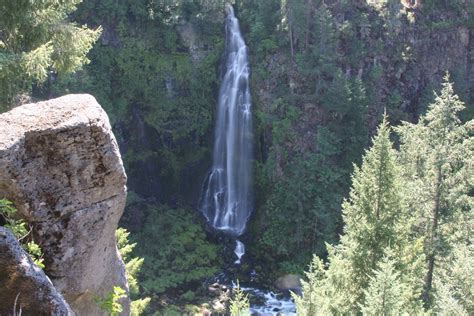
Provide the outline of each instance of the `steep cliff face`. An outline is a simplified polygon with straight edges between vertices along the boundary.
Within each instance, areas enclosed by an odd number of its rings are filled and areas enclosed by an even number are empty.
[[[468,103],[472,97],[472,32],[473,1],[416,1],[417,5],[412,1],[287,1],[284,6],[274,2],[237,2],[244,32],[250,51],[252,74],[252,89],[256,115],[257,165],[256,170],[257,210],[250,226],[257,249],[248,244],[248,253],[257,253],[268,268],[273,263],[288,272],[288,267],[299,260],[302,266],[309,262],[311,253],[324,254],[324,243],[337,240],[340,227],[340,207],[343,197],[347,195],[353,163],[358,163],[384,111],[389,115],[391,124],[397,124],[402,120],[415,122],[434,98],[433,91],[439,89],[443,76],[449,70],[457,93]],[[464,112],[467,117],[472,116],[474,106]]]
[[[70,95],[53,100],[32,104],[27,104],[0,115],[0,195],[13,201],[21,216],[32,228],[34,239],[43,249],[47,275],[77,315],[103,315],[94,301],[95,296],[105,296],[116,285],[128,290],[124,266],[116,247],[114,234],[124,208],[126,193],[126,177],[116,142],[106,114],[91,95]],[[129,299],[123,301],[126,314],[129,309]]]
[[[269,150],[275,143],[275,124],[289,118],[288,108],[292,109],[295,117],[289,130],[295,134],[294,141],[284,144],[285,149],[293,154],[318,151],[314,145],[318,129],[334,124],[343,126],[345,122],[340,118],[346,115],[343,103],[356,97],[354,89],[346,96],[344,84],[359,82],[362,100],[355,101],[360,105],[361,124],[373,133],[385,109],[392,123],[396,124],[401,120],[416,121],[433,97],[433,91],[439,88],[446,71],[450,72],[458,93],[466,102],[473,100],[473,28],[469,21],[471,14],[469,4],[458,1],[452,4],[424,4],[410,5],[406,2],[361,1],[343,5],[329,1],[327,5],[316,1],[307,1],[279,13],[282,17],[291,18],[291,10],[306,10],[300,21],[285,22],[276,21],[282,29],[287,28],[291,36],[279,31],[285,45],[269,50],[263,50],[266,41],[251,43],[250,49],[253,53],[253,86],[254,98],[258,104],[259,116],[263,118],[259,136],[262,159],[266,160]],[[277,158],[277,174],[284,174],[281,158]],[[250,21],[249,31],[251,39],[255,21]],[[368,139],[361,146],[367,145]]]
[[[265,74],[255,73],[255,93],[266,115],[275,115],[274,101],[286,93],[293,97],[292,102],[301,109],[320,108],[307,115],[317,120],[316,125],[324,125],[333,118],[321,107],[321,97],[334,83],[335,73],[340,72],[346,80],[361,80],[369,101],[367,121],[369,129],[374,130],[382,112],[386,109],[393,123],[402,120],[415,121],[433,98],[433,90],[438,89],[445,73],[449,71],[459,94],[467,101],[472,100],[473,62],[473,48],[472,5],[467,1],[457,1],[441,4],[437,1],[408,5],[409,1],[360,1],[343,5],[329,0],[326,5],[314,0],[299,5],[306,10],[300,21],[280,25],[291,30],[291,39],[284,40],[285,44],[271,50],[255,61],[255,68],[262,64]],[[262,44],[257,43],[250,47],[256,56]],[[310,131],[314,126],[309,125],[301,130]],[[289,37],[286,33],[280,32],[283,38]],[[287,41],[293,41],[291,48]],[[295,4],[292,10],[297,9]]]

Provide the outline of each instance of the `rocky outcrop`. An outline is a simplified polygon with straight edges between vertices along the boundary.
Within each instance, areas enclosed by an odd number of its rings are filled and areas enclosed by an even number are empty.
[[[0,196],[12,200],[22,218],[33,228],[34,239],[43,249],[46,268],[45,272],[77,315],[102,315],[102,313],[93,299],[98,296],[105,296],[116,285],[128,290],[124,266],[116,247],[114,233],[124,208],[126,193],[126,177],[115,138],[112,132],[107,115],[93,97],[88,95],[70,95],[53,100],[20,106],[0,116]],[[124,304],[124,313],[129,312],[129,299]]]
[[[282,276],[277,279],[274,284],[277,289],[283,292],[293,291],[294,292],[300,295],[301,295],[302,290],[301,288],[301,284],[300,279],[302,278],[298,275],[292,274],[289,274]]]
[[[226,285],[221,284],[217,283],[214,283],[208,287],[208,291],[212,299],[210,303],[210,307],[212,311],[201,311],[203,315],[222,314],[227,310],[230,302],[230,297],[231,293]]]
[[[50,280],[41,269],[32,262],[10,230],[0,227],[0,283],[3,287],[0,291],[0,315],[20,314],[20,310],[23,315],[73,315],[73,313],[61,294],[57,291]]]

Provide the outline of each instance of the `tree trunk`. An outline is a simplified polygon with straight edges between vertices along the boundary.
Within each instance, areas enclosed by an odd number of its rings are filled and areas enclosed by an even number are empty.
[[[474,85],[474,30],[472,29],[470,30],[469,31],[469,43],[467,69],[466,74],[467,72],[467,82],[472,88]],[[469,97],[470,99],[470,103],[473,104],[474,102],[474,89],[470,89],[470,93]]]
[[[292,59],[294,59],[294,52],[293,37],[292,18],[291,10],[290,9],[287,2],[285,6],[286,11],[286,15],[288,23],[288,29],[290,45],[291,55]]]
[[[438,167],[437,173],[436,192],[434,204],[432,224],[430,235],[430,252],[427,257],[427,273],[425,277],[424,292],[423,290],[422,298],[426,309],[430,308],[431,304],[431,296],[433,276],[435,264],[436,253],[435,244],[437,237],[437,229],[438,225],[440,204],[441,186],[441,164]]]
[[[294,58],[294,53],[293,38],[293,34],[290,22],[289,25],[289,36],[290,44],[291,56],[293,60]]]
[[[311,13],[312,7],[312,0],[307,0],[307,9],[306,24],[305,41],[305,45],[304,49],[305,51],[308,49],[309,45],[310,24]]]

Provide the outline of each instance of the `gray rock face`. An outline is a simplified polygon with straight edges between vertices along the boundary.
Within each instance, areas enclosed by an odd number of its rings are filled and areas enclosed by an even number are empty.
[[[10,230],[0,226],[0,284],[2,284],[2,290],[0,290],[0,315],[9,315],[14,313],[14,309],[18,315],[20,311],[25,315],[74,315],[69,306],[60,293],[58,293],[50,280],[40,268],[34,264],[22,248]]]
[[[124,208],[126,193],[126,177],[116,141],[113,134],[106,114],[91,95],[69,95],[57,99],[20,106],[0,116],[0,196],[12,200],[21,215],[33,228],[35,240],[43,249],[47,274],[77,315],[102,315],[93,297],[106,295],[116,285],[128,290],[124,266],[116,247],[114,233]],[[129,312],[129,299],[124,302],[124,315]]]

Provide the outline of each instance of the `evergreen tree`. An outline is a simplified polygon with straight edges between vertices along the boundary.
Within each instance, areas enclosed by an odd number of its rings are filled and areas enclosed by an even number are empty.
[[[307,23],[302,19],[296,19],[295,27],[304,23],[305,27],[298,27],[295,29],[301,29],[301,33],[300,37],[306,37],[304,47],[297,55],[297,62],[299,72],[307,77],[308,92],[317,96],[324,93],[332,78],[338,79],[339,70],[336,65],[338,56],[337,52],[338,44],[338,32],[331,12],[328,5],[323,2],[316,8],[314,8],[314,17],[310,18],[311,23]],[[312,12],[313,8],[309,7],[304,7],[297,1],[290,1],[293,7],[292,11]]]
[[[400,162],[405,166],[403,175],[410,193],[407,197],[409,210],[416,218],[413,231],[423,239],[426,258],[423,298],[426,308],[430,308],[432,304],[433,277],[435,273],[435,267],[441,258],[449,254],[453,241],[449,241],[452,230],[450,223],[465,216],[472,216],[472,199],[469,195],[473,187],[472,171],[473,161],[473,143],[469,133],[472,123],[462,124],[458,117],[459,112],[464,109],[464,104],[454,92],[453,87],[449,80],[449,75],[446,75],[441,94],[436,96],[435,102],[429,106],[428,113],[420,119],[418,124],[405,123],[397,129],[401,142]]]
[[[394,247],[399,243],[397,231],[401,214],[401,203],[399,175],[395,151],[390,140],[390,130],[385,117],[373,141],[373,146],[364,156],[361,168],[356,167],[353,176],[353,182],[349,200],[343,203],[344,235],[341,239],[342,247],[354,270],[353,281],[359,285],[359,297],[361,289],[366,287],[368,281],[367,277],[376,267],[378,262],[382,257],[386,248],[390,246]]]
[[[436,288],[434,304],[434,309],[437,314],[442,315],[472,315],[474,312],[474,246],[472,243],[468,245],[457,245],[451,255],[440,262],[440,272],[435,274],[434,283]]]
[[[53,1],[22,1],[0,0],[0,7],[2,11],[0,18],[0,109],[12,103],[17,94],[28,90],[33,82],[42,84],[47,78],[50,71],[61,73],[69,73],[75,71],[88,61],[86,55],[100,34],[100,28],[94,31],[84,26],[80,26],[66,21],[68,15],[74,11],[81,0]]]
[[[135,243],[130,243],[128,238],[130,233],[125,228],[118,228],[115,233],[117,244],[117,248],[125,264],[125,268],[127,279],[129,286],[129,293],[132,300],[131,303],[131,315],[136,316],[141,315],[147,307],[151,299],[149,297],[141,298],[136,298],[139,294],[139,286],[137,277],[145,259],[138,257],[130,258],[131,253],[137,244]]]
[[[401,253],[399,236],[400,224],[402,217],[399,175],[399,170],[396,160],[396,153],[390,140],[390,130],[385,116],[373,141],[373,146],[365,154],[361,167],[355,167],[352,187],[349,199],[343,203],[344,234],[339,245],[334,247],[328,246],[328,253],[329,267],[324,271],[322,263],[319,259],[315,259],[308,275],[309,281],[304,284],[303,298],[297,300],[297,306],[303,315],[312,315],[316,309],[318,313],[360,313],[360,306],[364,300],[364,291],[369,285],[370,279],[387,249],[392,248]]]
[[[385,257],[379,262],[378,269],[374,271],[374,275],[370,278],[369,287],[364,291],[365,297],[365,301],[361,308],[362,313],[365,315],[397,315],[401,313],[405,304],[404,300],[401,299],[404,291],[404,285],[401,281],[400,272],[396,270],[395,266],[396,262],[388,257]]]
[[[307,281],[301,279],[303,297],[295,294],[292,295],[299,315],[316,315],[318,310],[319,313],[328,312],[327,310],[321,310],[329,305],[328,302],[323,302],[326,297],[321,291],[324,290],[325,270],[324,264],[322,260],[316,256],[314,256],[307,272],[305,273]]]

